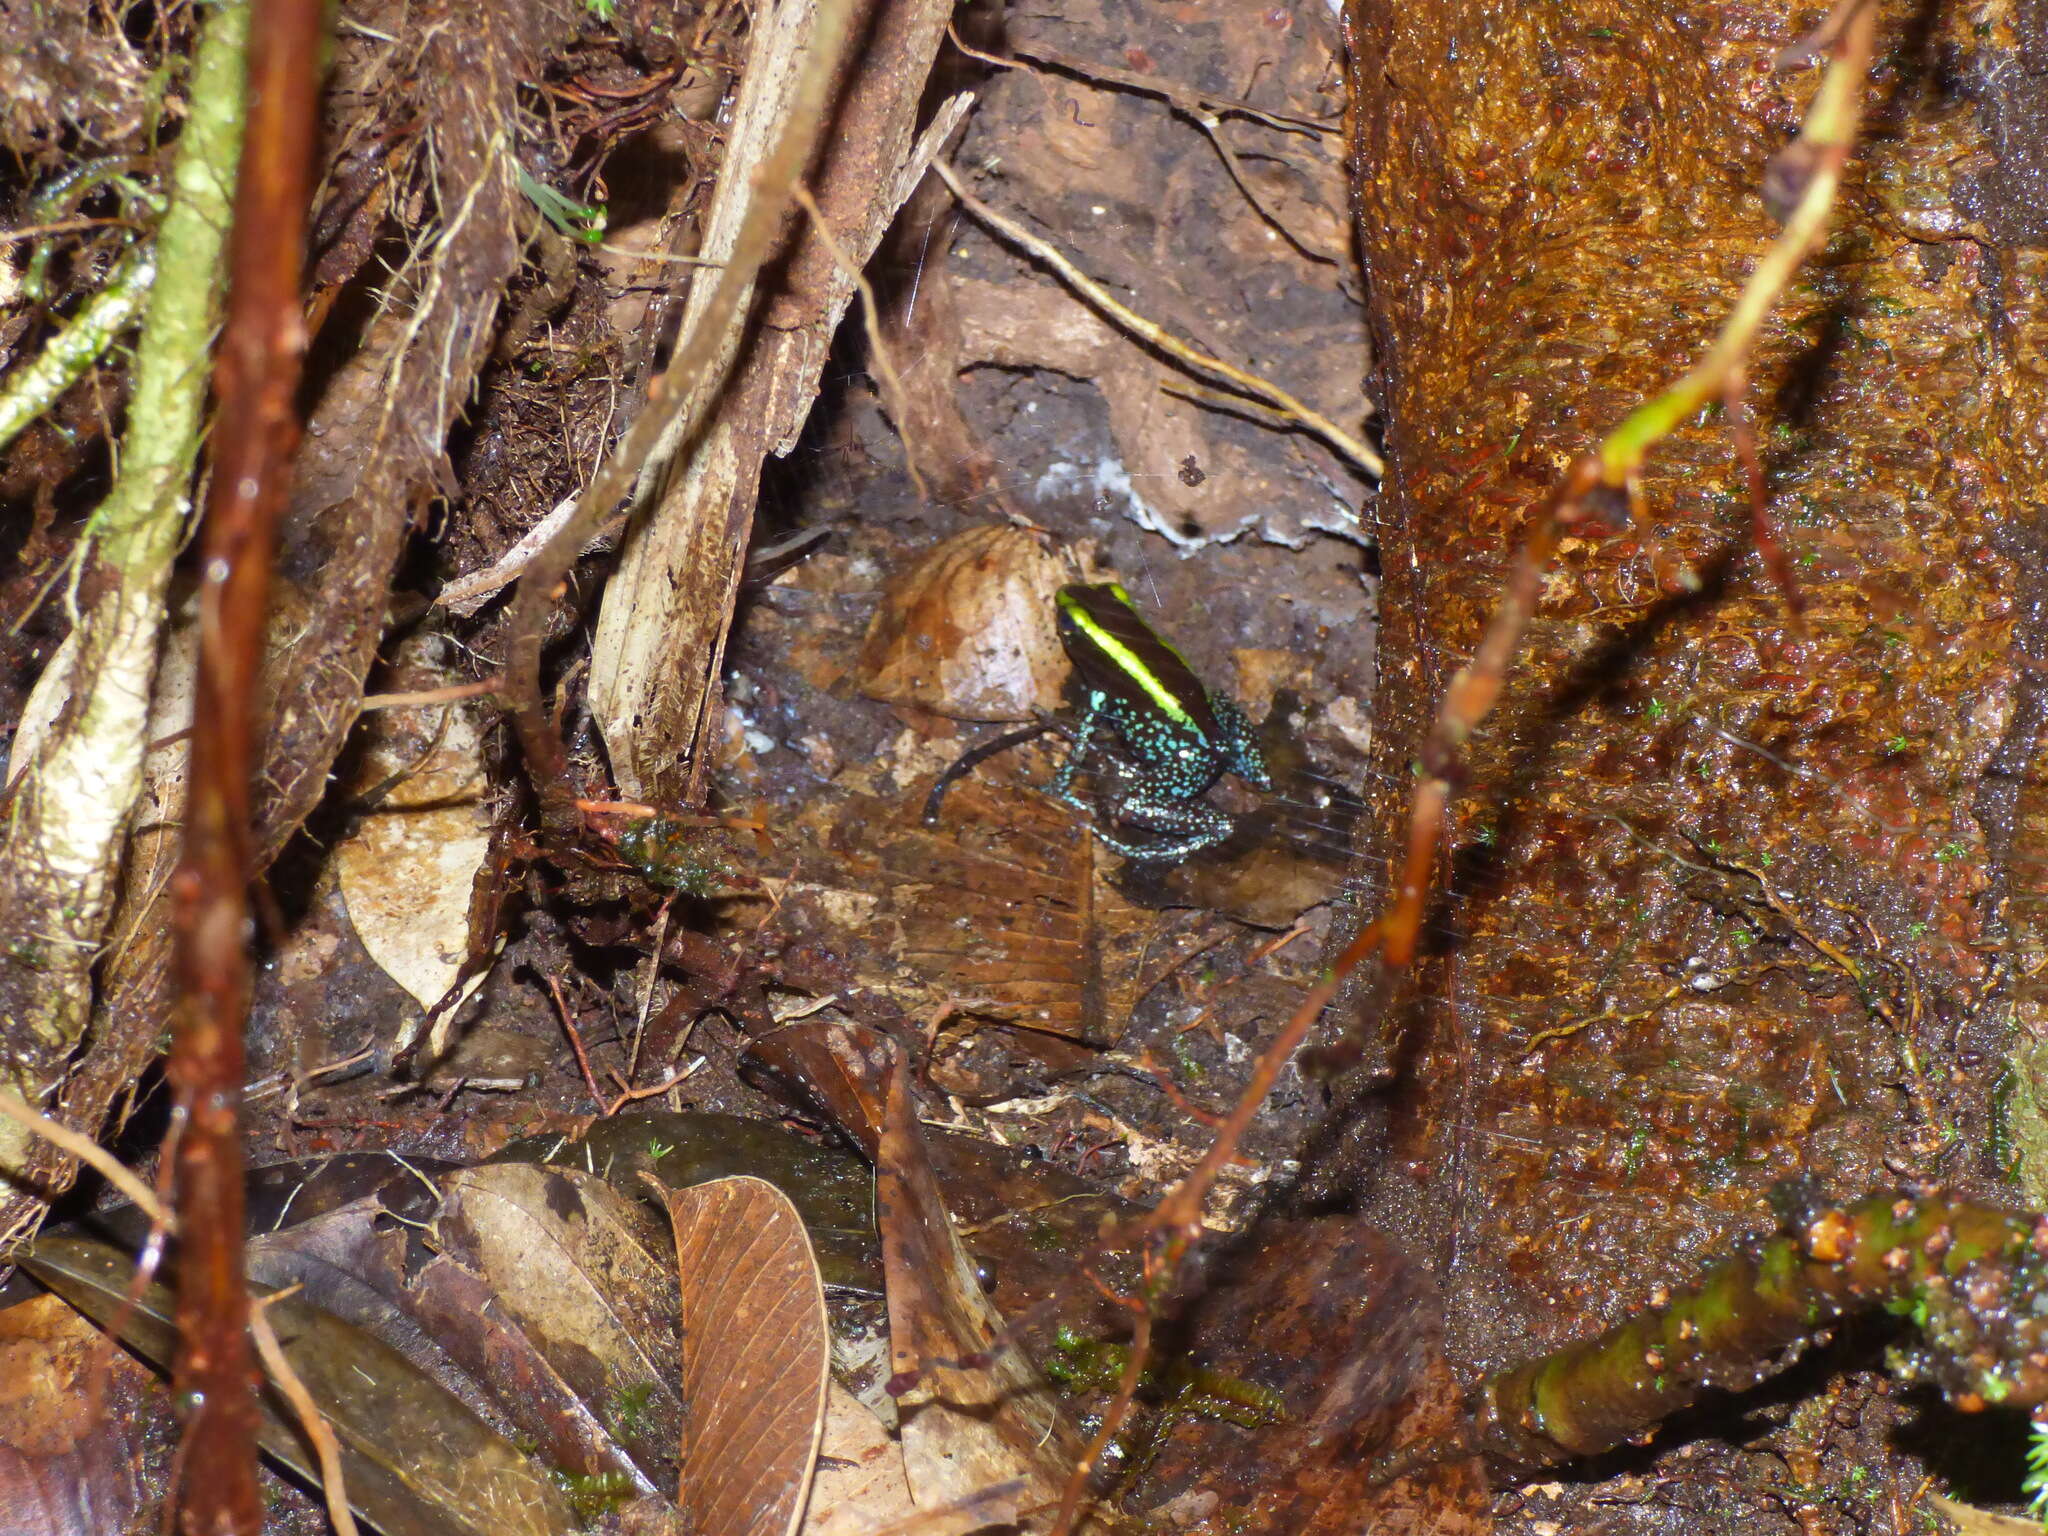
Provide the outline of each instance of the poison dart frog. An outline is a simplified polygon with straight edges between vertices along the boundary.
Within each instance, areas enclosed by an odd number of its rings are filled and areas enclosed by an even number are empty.
[[[1131,760],[1097,828],[1096,836],[1109,850],[1129,860],[1159,861],[1183,858],[1225,840],[1234,828],[1231,817],[1200,798],[1227,770],[1262,791],[1273,784],[1249,721],[1230,697],[1209,694],[1177,649],[1148,625],[1121,584],[1111,583],[1064,585],[1055,597],[1059,638],[1073,665],[1082,713],[1071,751],[1047,788],[1056,799],[1086,813],[1094,810],[1071,787],[1094,746],[1097,727],[1107,724]],[[1119,823],[1165,835],[1164,840],[1132,842],[1108,829]]]

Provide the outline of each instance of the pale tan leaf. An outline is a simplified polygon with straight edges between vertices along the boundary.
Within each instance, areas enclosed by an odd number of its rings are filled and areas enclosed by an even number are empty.
[[[802,1528],[802,1536],[860,1536],[911,1517],[916,1513],[904,1472],[902,1448],[874,1412],[833,1381],[829,1387],[816,1474]]]
[[[790,1199],[764,1180],[742,1176],[664,1193],[675,1232],[683,1320],[684,1395],[688,1408],[680,1502],[694,1536],[787,1536],[798,1527],[818,1450],[829,1368],[829,1334],[817,1265],[801,1220]]]
[[[1930,1496],[1927,1502],[1960,1536],[2037,1536],[2042,1528],[2041,1521],[1987,1511],[1935,1494]]]
[[[425,1008],[431,1008],[454,983],[468,949],[471,895],[475,874],[487,855],[489,838],[479,709],[469,702],[379,711],[364,720],[365,744],[353,792],[384,791],[378,804],[334,850],[341,887],[352,924],[369,955]],[[466,680],[424,665],[406,668],[406,679],[428,687]]]
[[[1010,1525],[1016,1520],[1021,1484],[1013,1483],[983,1490],[953,1505],[921,1510],[912,1500],[905,1474],[903,1450],[875,1413],[835,1383],[830,1388],[819,1461],[801,1536],[957,1536],[993,1525]]]

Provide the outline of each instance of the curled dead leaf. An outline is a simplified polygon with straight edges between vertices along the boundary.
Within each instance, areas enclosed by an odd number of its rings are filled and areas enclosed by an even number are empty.
[[[1022,530],[1006,526],[984,526],[967,530],[939,544],[891,584],[863,642],[857,675],[863,693],[885,702],[912,705],[949,717],[976,720],[1020,720],[1058,707],[1067,667],[1053,625],[1053,594],[1068,577],[1063,561]]]

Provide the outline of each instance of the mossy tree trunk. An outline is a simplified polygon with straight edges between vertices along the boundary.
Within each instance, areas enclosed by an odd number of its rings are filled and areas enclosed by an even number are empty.
[[[1357,999],[1392,1089],[1365,1188],[1369,1215],[1432,1262],[1449,1296],[1451,1353],[1468,1366],[1512,1360],[1591,1332],[1738,1235],[1769,1230],[1768,1187],[1806,1173],[1840,1198],[1913,1177],[2020,1204],[2048,1197],[2048,1163],[2012,1152],[2036,1136],[2031,1051],[2048,975],[2044,689],[2048,689],[2048,393],[2042,234],[2014,215],[2039,104],[2005,7],[1884,7],[1866,143],[1852,162],[1831,238],[1777,307],[1751,374],[1771,504],[1807,606],[1801,635],[1751,545],[1745,483],[1722,412],[1695,421],[1651,453],[1637,530],[1597,545],[1569,541],[1500,709],[1472,746],[1470,780],[1447,829],[1446,885],[1419,974],[1393,994]],[[1402,782],[1450,674],[1471,654],[1522,530],[1563,466],[1698,357],[1774,229],[1759,197],[1765,163],[1793,132],[1819,71],[1769,68],[1818,12],[1788,5],[1500,6],[1355,0],[1350,14],[1361,244],[1369,271],[1390,471],[1378,509],[1385,575],[1376,781]],[[1382,880],[1398,858],[1405,808],[1387,804],[1367,870]]]

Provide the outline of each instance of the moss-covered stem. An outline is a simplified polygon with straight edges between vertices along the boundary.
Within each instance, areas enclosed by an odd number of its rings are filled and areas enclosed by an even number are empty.
[[[2034,1406],[2048,1399],[2048,1220],[2017,1216],[1942,1197],[1877,1196],[1843,1209],[1824,1210],[1755,1253],[1723,1264],[1692,1288],[1658,1298],[1655,1304],[1597,1337],[1486,1378],[1476,1392],[1478,1448],[1503,1467],[1534,1468],[1589,1455],[1647,1435],[1665,1417],[1695,1401],[1705,1389],[1747,1389],[1782,1368],[1835,1319],[1848,1312],[1881,1306],[1912,1319],[1919,1340],[1898,1356],[1903,1375],[1932,1382],[1966,1411],[1991,1405]]]
[[[104,284],[43,347],[35,357],[13,371],[0,386],[0,449],[5,447],[45,411],[105,353],[143,310],[156,272],[155,251],[146,241],[125,252],[111,269]]]
[[[80,590],[90,595],[59,658],[39,680],[27,714],[54,720],[8,792],[0,835],[0,951],[36,962],[0,968],[0,1080],[39,1103],[56,1080],[89,1015],[91,972],[104,939],[124,834],[139,790],[171,565],[184,535],[219,306],[231,188],[242,139],[248,0],[221,0],[208,13],[193,65],[187,119],[176,150],[169,203],[155,247],[156,271],[136,352],[118,479],[89,525]],[[29,1173],[32,1141],[12,1123],[0,1130],[0,1175]],[[38,1219],[38,1202],[18,1193],[0,1203],[0,1245]]]

